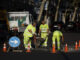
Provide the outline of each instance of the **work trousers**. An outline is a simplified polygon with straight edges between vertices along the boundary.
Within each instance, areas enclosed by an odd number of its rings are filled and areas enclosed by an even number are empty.
[[[28,47],[28,44],[30,44],[30,48],[33,48],[31,47],[35,48],[34,41],[33,37],[30,37],[24,36],[24,42],[23,40],[25,49],[29,48]]]
[[[57,46],[58,50],[60,50],[60,38],[58,37],[53,36],[52,39],[52,45],[56,45],[55,43],[57,39]]]
[[[41,33],[41,38],[45,39],[45,40],[42,45],[43,46],[45,46],[46,48],[48,39],[47,34],[48,33]]]

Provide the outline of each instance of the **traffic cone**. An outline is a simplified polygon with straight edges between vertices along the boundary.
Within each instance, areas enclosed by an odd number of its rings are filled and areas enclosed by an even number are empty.
[[[75,50],[78,50],[78,45],[76,40],[75,46]]]
[[[55,44],[53,44],[52,53],[56,53]]]
[[[30,44],[28,42],[28,47],[26,52],[29,52],[27,53],[31,52],[30,48]]]
[[[7,52],[6,44],[4,42],[3,47],[3,52]]]
[[[65,50],[63,51],[68,52],[68,47],[66,43],[65,48]]]
[[[79,49],[80,47],[80,39],[79,41]]]

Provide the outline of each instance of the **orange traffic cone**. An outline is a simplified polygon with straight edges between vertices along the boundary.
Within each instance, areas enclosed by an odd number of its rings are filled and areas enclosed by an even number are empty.
[[[31,52],[30,48],[30,44],[28,42],[28,47],[26,52]]]
[[[3,47],[3,52],[7,52],[6,44],[4,42]]]
[[[79,41],[79,49],[80,47],[80,39]]]
[[[78,50],[78,45],[76,40],[75,46],[75,50]]]
[[[56,53],[55,44],[53,44],[52,53]]]
[[[65,48],[65,50],[63,51],[68,52],[68,47],[66,43]]]

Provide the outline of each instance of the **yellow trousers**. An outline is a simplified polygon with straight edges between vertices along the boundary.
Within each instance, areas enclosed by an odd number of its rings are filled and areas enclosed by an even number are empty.
[[[28,42],[30,45],[30,49],[31,47],[31,42],[30,37],[24,36],[24,42],[23,40],[25,49],[29,48],[28,47]]]
[[[45,39],[45,42],[41,45],[46,46],[47,46],[48,36],[47,38],[47,33],[41,33],[41,38]]]

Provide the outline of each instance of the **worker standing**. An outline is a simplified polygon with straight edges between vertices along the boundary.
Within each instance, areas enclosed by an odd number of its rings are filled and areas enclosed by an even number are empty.
[[[57,29],[53,32],[53,34],[52,41],[54,46],[55,44],[56,39],[57,41],[57,49],[60,50],[60,40],[62,37],[62,43],[64,40],[63,35],[61,31],[58,29],[61,27],[57,27],[59,28]]]
[[[24,46],[26,50],[28,47],[28,42],[30,44],[30,48],[32,48],[31,43],[32,40],[33,42],[33,39],[35,43],[37,41],[34,40],[35,38],[36,27],[34,26],[36,26],[36,22],[32,22],[34,23],[28,25],[23,34],[24,38]]]
[[[42,38],[45,40],[39,45],[45,46],[43,47],[47,47],[47,43],[48,39],[49,28],[47,24],[46,24],[44,20],[43,19],[42,23],[39,28],[39,35],[41,35],[41,39]]]

